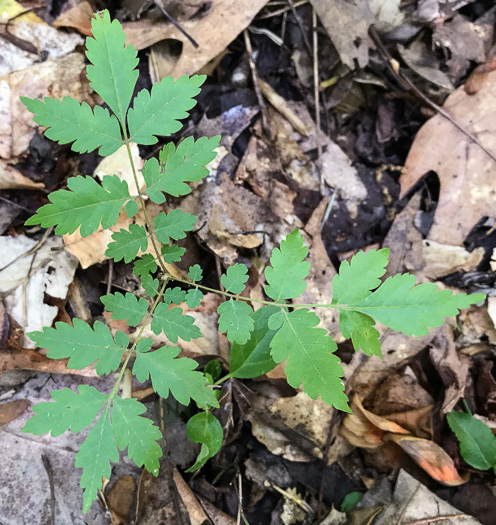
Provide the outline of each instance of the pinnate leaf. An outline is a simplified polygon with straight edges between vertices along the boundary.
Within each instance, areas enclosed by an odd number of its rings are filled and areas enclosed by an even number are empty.
[[[221,280],[222,284],[227,291],[232,293],[239,294],[244,290],[246,283],[248,279],[248,268],[243,264],[236,263],[228,268],[225,274],[221,276]]]
[[[203,294],[199,289],[195,288],[189,290],[188,291],[185,298],[187,306],[191,309],[193,309],[199,307],[203,298]]]
[[[236,342],[240,344],[246,343],[250,337],[250,334],[254,327],[254,322],[251,316],[253,311],[250,305],[243,301],[237,301],[232,299],[223,303],[218,307],[217,311],[220,316],[219,321],[219,330],[227,335],[229,342]]]
[[[112,235],[113,242],[109,243],[105,255],[111,258],[116,262],[120,262],[123,258],[126,264],[135,259],[139,251],[145,251],[148,247],[148,238],[146,230],[143,226],[136,224],[130,224],[128,230],[124,229],[114,233]]]
[[[155,476],[158,476],[159,463],[159,459],[162,455],[162,451],[157,441],[163,437],[160,431],[151,420],[140,416],[146,411],[146,407],[135,399],[124,399],[117,397],[113,401],[112,420],[112,431],[117,445],[120,450],[128,449],[128,456],[134,460],[136,464],[140,467],[144,465],[147,470]]]
[[[133,373],[141,383],[150,377],[155,391],[163,398],[167,398],[170,392],[176,400],[185,405],[189,404],[191,399],[202,405],[219,407],[213,390],[207,387],[207,381],[203,373],[194,370],[198,366],[195,360],[187,358],[176,358],[181,349],[174,347],[164,347],[152,352],[137,352],[136,358],[133,368]]]
[[[496,465],[496,438],[489,427],[472,415],[465,413],[452,412],[447,415],[447,420],[450,427],[460,442],[460,451],[463,458],[468,464],[477,469],[482,470],[486,470]]]
[[[46,327],[41,331],[28,334],[38,347],[48,349],[47,357],[54,359],[70,358],[67,365],[68,369],[81,369],[97,361],[95,368],[98,375],[107,374],[119,367],[123,353],[127,349],[129,342],[128,336],[122,332],[117,331],[113,339],[109,327],[99,321],[95,322],[93,328],[81,319],[75,318],[72,326],[62,322],[57,322],[54,328]]]
[[[115,176],[103,176],[102,185],[98,184],[92,177],[85,177],[79,176],[68,179],[67,184],[69,190],[61,190],[53,192],[49,195],[50,204],[42,206],[37,213],[26,221],[27,226],[39,224],[44,228],[56,226],[55,231],[56,235],[70,234],[80,227],[81,236],[85,237],[96,231],[101,225],[105,230],[116,224],[122,207],[130,198],[127,183]]]
[[[188,341],[202,337],[200,330],[194,323],[194,318],[188,315],[183,315],[181,308],[177,307],[169,309],[166,304],[160,303],[155,310],[151,327],[156,336],[162,331],[171,342],[177,343],[178,338]]]
[[[143,320],[148,308],[148,303],[142,296],[139,300],[134,294],[128,292],[125,296],[121,292],[117,292],[114,294],[109,294],[101,297],[101,300],[107,311],[112,312],[112,318],[116,320],[127,320],[127,326],[136,326]]]
[[[83,472],[80,486],[84,488],[83,501],[83,513],[86,513],[90,508],[92,503],[97,497],[97,491],[102,488],[102,477],[109,479],[111,474],[111,468],[110,461],[114,462],[118,461],[119,456],[112,430],[109,414],[109,410],[107,408],[90,432],[76,455],[75,467],[79,468],[83,468]]]
[[[116,117],[109,114],[108,110],[96,105],[93,110],[85,101],[81,104],[76,100],[66,96],[61,100],[45,97],[43,101],[20,96],[21,101],[34,116],[34,121],[41,126],[49,128],[44,132],[46,137],[61,144],[73,143],[70,148],[75,152],[82,153],[90,152],[99,148],[99,154],[103,156],[109,156],[121,147],[123,143],[119,123]]]
[[[162,243],[169,243],[169,239],[177,240],[185,238],[186,234],[185,232],[193,230],[197,217],[188,213],[182,212],[179,208],[166,214],[162,212],[158,214],[154,221],[154,229],[158,240]]]
[[[380,278],[384,275],[388,261],[389,253],[389,249],[382,249],[378,251],[374,250],[367,252],[359,252],[352,258],[350,263],[343,261],[340,266],[339,273],[335,275],[332,281],[332,304],[353,304],[367,297],[376,288],[381,284]]]
[[[377,321],[394,330],[405,334],[419,337],[428,334],[430,328],[441,326],[444,322],[445,317],[457,315],[460,309],[467,308],[471,305],[484,300],[485,294],[460,294],[454,295],[448,290],[438,290],[436,285],[432,283],[424,283],[414,286],[416,281],[415,276],[408,274],[399,274],[389,278],[374,292],[362,300],[346,308],[351,309],[373,317]]]
[[[143,256],[135,261],[133,269],[133,275],[144,276],[153,273],[157,270],[157,265],[154,256],[150,254],[144,254]]]
[[[200,87],[207,77],[203,76],[183,76],[175,81],[172,76],[166,77],[152,86],[151,92],[145,89],[139,92],[133,102],[133,108],[129,109],[128,120],[130,135],[130,140],[138,144],[151,145],[157,142],[156,136],[168,136],[178,131],[182,126],[179,120],[188,117],[188,111],[196,105],[194,98],[200,93]]]
[[[271,349],[270,345],[276,331],[269,328],[268,323],[269,318],[274,314],[280,311],[280,308],[270,305],[265,305],[257,310],[252,316],[254,327],[249,339],[245,344],[241,344],[234,342],[231,347],[229,371],[232,377],[241,378],[251,378],[260,376],[272,370],[276,365],[271,356]]]
[[[79,432],[92,423],[108,398],[109,397],[91,386],[85,385],[78,385],[78,394],[68,388],[52,391],[51,396],[54,402],[42,402],[34,405],[32,409],[35,414],[32,418],[27,421],[22,430],[22,432],[40,435],[50,431],[53,437],[59,436],[69,429],[74,433]]]
[[[179,262],[184,254],[185,252],[185,248],[174,245],[166,245],[162,247],[161,252],[163,256],[164,260],[167,264],[171,264],[175,262]]]
[[[223,438],[223,431],[220,422],[210,412],[202,412],[189,419],[186,429],[187,436],[192,442],[201,443],[201,450],[193,466],[189,468],[186,472],[194,472],[203,466],[211,457],[215,456],[222,446]]]
[[[275,301],[279,301],[298,297],[303,293],[306,287],[305,279],[309,273],[310,267],[310,263],[304,260],[308,252],[308,248],[303,245],[303,238],[296,228],[292,233],[287,236],[281,243],[280,248],[274,248],[270,260],[271,267],[267,267],[265,271],[265,276],[268,284],[265,289],[268,296]]]
[[[201,280],[202,278],[202,270],[201,268],[197,263],[189,268],[188,276],[192,281],[197,282]]]
[[[102,98],[124,125],[127,112],[139,74],[135,68],[138,64],[137,51],[132,45],[125,47],[125,36],[120,23],[116,20],[111,21],[108,10],[96,14],[92,21],[92,30],[93,38],[89,37],[86,40],[86,56],[92,64],[87,66],[87,76],[91,86]]]
[[[340,311],[339,324],[342,335],[346,338],[351,338],[353,346],[356,351],[362,350],[366,355],[375,355],[381,358],[380,333],[374,328],[375,322],[372,318],[367,315],[358,312],[348,311]]]
[[[160,153],[160,164],[154,157],[146,162],[142,173],[146,183],[148,195],[153,202],[160,204],[164,202],[165,198],[160,192],[166,193],[176,197],[189,194],[191,189],[187,182],[200,181],[208,174],[208,169],[204,167],[215,158],[217,152],[213,150],[219,146],[220,136],[209,138],[203,137],[194,142],[193,136],[185,139],[176,147],[171,143],[167,144]]]
[[[320,395],[323,401],[329,405],[344,411],[349,411],[347,397],[344,393],[344,385],[341,379],[343,372],[339,358],[333,353],[337,348],[336,343],[327,335],[325,330],[317,327],[320,321],[317,315],[307,309],[299,309],[292,312],[283,312],[282,325],[274,336],[271,342],[271,351],[273,360],[280,363],[287,359],[285,371],[289,384],[295,388],[302,385],[304,391],[314,400]]]

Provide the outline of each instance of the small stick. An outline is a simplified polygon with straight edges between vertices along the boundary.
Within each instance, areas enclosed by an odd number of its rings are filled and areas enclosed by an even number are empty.
[[[245,29],[243,33],[244,37],[245,45],[248,55],[249,63],[252,75],[253,82],[258,103],[260,107],[262,118],[262,125],[265,133],[268,138],[271,138],[270,128],[267,121],[266,112],[266,108],[262,94],[258,75],[255,63],[253,59],[253,51],[248,31]]]
[[[154,0],[155,5],[170,22],[186,37],[195,48],[199,48],[199,44],[195,41],[193,37],[186,32],[179,24],[166,10],[163,6],[161,1],[157,0]]]
[[[490,158],[496,162],[496,156],[480,143],[478,139],[455,119],[445,110],[432,101],[425,95],[404,75],[394,69],[391,65],[392,58],[382,42],[374,26],[371,26],[369,30],[369,34],[374,41],[385,58],[386,58],[391,70],[403,86],[407,86],[412,91],[425,103],[450,122],[460,131],[483,150]]]
[[[312,54],[312,48],[308,39],[303,22],[302,21],[296,10],[293,0],[287,0],[290,7],[292,13],[295,18],[296,21],[302,35],[303,41],[308,52],[311,57]]]
[[[108,278],[107,287],[106,291],[107,295],[111,293],[112,284],[113,276],[114,263],[113,259],[109,259],[108,270]]]
[[[315,113],[316,130],[315,137],[317,148],[317,160],[320,160],[322,153],[322,147],[319,136],[321,129],[320,109],[319,76],[318,51],[317,17],[315,10],[312,7],[312,21],[313,43],[313,65],[314,87]],[[321,169],[320,178],[321,193],[323,193],[324,185],[323,172]]]
[[[51,512],[50,521],[50,525],[55,525],[55,493],[53,475],[53,470],[48,455],[42,453],[41,457],[43,465],[47,473],[49,481],[50,495],[50,508]]]

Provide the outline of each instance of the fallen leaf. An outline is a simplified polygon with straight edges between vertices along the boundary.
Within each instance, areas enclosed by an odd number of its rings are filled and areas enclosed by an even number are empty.
[[[71,27],[77,30],[82,34],[86,36],[91,36],[91,19],[93,15],[93,9],[89,1],[83,0],[73,7],[61,14],[53,23],[53,27],[57,28],[62,27]]]
[[[22,173],[11,166],[6,164],[0,160],[0,190],[11,189],[39,189],[44,188],[44,184],[40,182],[35,182],[21,174]]]
[[[25,399],[16,399],[16,400],[0,404],[0,426],[10,422],[20,416],[31,404],[29,400]]]
[[[209,518],[193,492],[189,486],[184,480],[178,471],[174,468],[173,476],[174,482],[178,492],[187,511],[191,524],[192,525],[202,525],[209,522]]]
[[[107,505],[110,512],[112,525],[125,525],[128,523],[129,517],[135,496],[136,488],[136,484],[133,477],[130,475],[124,475],[116,481],[110,490],[106,498]]]
[[[439,175],[441,185],[438,205],[435,212],[433,224],[428,236],[429,240],[456,246],[462,246],[463,242],[470,231],[483,216],[493,216],[496,193],[496,182],[493,176],[495,161],[477,144],[464,134],[442,115],[438,114],[422,126],[415,139],[406,161],[404,171],[400,179],[403,197],[418,180],[429,171],[434,171]],[[468,95],[462,86],[449,96],[443,106],[444,110],[461,125],[476,137],[485,148],[496,155],[496,125],[492,112],[487,109],[496,106],[496,71],[492,71],[487,76],[481,89],[473,95]]]

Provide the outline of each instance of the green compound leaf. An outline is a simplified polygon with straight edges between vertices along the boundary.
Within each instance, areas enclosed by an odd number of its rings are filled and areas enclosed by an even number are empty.
[[[109,156],[122,146],[123,142],[119,123],[116,117],[109,114],[108,110],[96,105],[93,110],[85,101],[81,104],[76,100],[66,96],[61,100],[45,97],[43,101],[20,96],[21,101],[30,112],[35,114],[34,121],[41,126],[49,128],[44,132],[46,137],[61,144],[73,143],[70,148],[75,152],[82,153],[90,152],[99,148],[99,154],[103,156]]]
[[[62,322],[57,322],[54,328],[46,327],[41,331],[28,334],[38,347],[48,349],[47,357],[54,359],[70,358],[67,365],[68,369],[81,369],[97,361],[95,368],[98,375],[107,374],[119,367],[123,353],[127,349],[129,342],[128,336],[122,332],[117,331],[113,340],[109,327],[99,321],[95,322],[93,328],[81,319],[75,318],[73,326]]]
[[[139,251],[145,251],[148,247],[148,238],[146,230],[143,226],[136,224],[130,224],[128,230],[122,229],[119,231],[112,234],[113,241],[108,246],[105,255],[110,258],[114,259],[115,262],[120,262],[123,258],[126,264],[135,259]]]
[[[169,309],[165,303],[160,303],[154,312],[153,319],[151,326],[152,331],[157,335],[162,331],[171,342],[177,343],[178,338],[188,341],[202,337],[200,330],[194,323],[195,319],[187,315],[183,315],[182,309],[177,307]]]
[[[202,405],[215,407],[219,406],[213,390],[207,387],[207,380],[201,372],[195,371],[198,365],[194,360],[187,358],[176,358],[181,349],[175,347],[164,347],[152,352],[137,352],[136,358],[133,368],[133,373],[141,383],[150,377],[155,391],[164,399],[168,397],[170,392],[175,399],[184,405],[188,405],[191,399]]]
[[[22,429],[22,432],[38,435],[50,432],[53,437],[59,436],[69,429],[72,433],[76,433],[91,425],[107,400],[108,396],[88,385],[78,385],[78,393],[67,388],[50,392],[53,402],[44,402],[34,405],[32,409],[35,414],[32,418],[28,420]]]
[[[193,137],[186,138],[176,147],[171,143],[167,144],[160,153],[160,165],[155,157],[146,161],[142,172],[146,183],[148,195],[153,202],[160,204],[164,202],[165,198],[161,192],[169,194],[176,197],[186,195],[192,191],[187,182],[200,181],[209,173],[205,166],[215,158],[217,152],[213,150],[219,146],[220,136],[210,138],[202,137],[195,142]]]
[[[197,217],[188,213],[184,213],[179,209],[170,211],[167,215],[162,211],[154,220],[154,228],[157,239],[162,243],[169,243],[170,239],[177,240],[185,238],[186,234],[185,232],[193,230]]]
[[[388,261],[389,253],[389,249],[382,249],[378,251],[374,250],[367,252],[359,252],[352,258],[350,263],[343,261],[340,266],[338,274],[333,277],[332,284],[332,304],[353,304],[362,300],[369,296],[371,292],[381,284],[380,278],[384,275]]]
[[[112,318],[116,320],[127,320],[127,326],[136,326],[143,320],[148,308],[148,303],[142,296],[139,300],[133,293],[126,293],[125,297],[121,292],[117,292],[114,294],[109,294],[101,297],[101,300],[107,311],[112,312]]]
[[[153,278],[149,273],[141,278],[142,285],[146,292],[149,297],[151,298],[155,297],[158,293],[160,285],[158,278]]]
[[[146,411],[146,407],[135,399],[124,399],[117,397],[114,399],[112,413],[112,431],[117,445],[120,450],[124,450],[128,447],[128,456],[133,459],[137,466],[140,467],[144,465],[147,470],[155,476],[158,476],[159,464],[159,459],[162,455],[162,450],[157,441],[163,437],[160,431],[151,420],[140,416]]]
[[[236,263],[228,268],[225,274],[221,276],[221,280],[222,284],[227,291],[232,293],[239,294],[244,290],[246,283],[248,279],[248,268],[243,264]]]
[[[454,295],[448,290],[438,290],[436,285],[432,283],[425,283],[414,286],[416,281],[415,276],[408,274],[399,274],[387,279],[377,290],[361,301],[346,307],[346,309],[357,311],[370,316],[377,321],[398,332],[418,337],[428,334],[430,328],[441,326],[444,322],[445,317],[457,315],[460,309],[466,308],[485,299],[485,294],[460,294]]]
[[[96,14],[92,21],[92,30],[93,38],[89,37],[86,40],[86,56],[93,65],[87,65],[87,76],[91,86],[103,99],[117,116],[122,124],[125,125],[125,118],[138,77],[139,72],[135,69],[138,64],[137,51],[132,45],[125,47],[125,36],[120,23],[116,20],[111,21],[108,10]]]
[[[167,264],[171,264],[175,262],[179,262],[184,254],[185,252],[185,248],[174,245],[167,245],[162,247],[161,252],[163,256],[164,260]]]
[[[220,316],[219,321],[219,329],[222,333],[226,333],[228,340],[233,343],[246,344],[254,327],[254,322],[252,318],[253,311],[250,305],[245,302],[232,299],[223,303],[218,307],[217,311]]]
[[[272,359],[270,345],[276,331],[269,328],[268,323],[269,318],[281,309],[275,306],[267,305],[258,309],[252,316],[254,323],[254,328],[250,335],[250,339],[244,344],[233,343],[231,347],[229,371],[230,376],[238,378],[251,378],[260,376],[270,371],[276,366],[276,362]]]
[[[187,291],[186,298],[185,298],[187,306],[191,309],[193,309],[199,307],[203,298],[203,294],[199,289],[195,288]]]
[[[187,436],[192,442],[201,443],[201,450],[193,466],[189,468],[186,472],[194,472],[203,466],[207,461],[218,453],[222,445],[223,439],[223,431],[220,423],[210,412],[202,412],[189,419],[186,429]]]
[[[111,474],[111,468],[110,461],[117,462],[119,458],[119,454],[113,437],[109,413],[107,408],[90,432],[76,455],[75,467],[79,468],[83,468],[83,472],[80,485],[84,489],[83,500],[83,513],[86,513],[90,508],[92,503],[97,497],[97,491],[102,488],[102,477],[109,479]]]
[[[163,300],[165,304],[169,304],[173,303],[179,305],[186,300],[186,292],[179,287],[175,287],[173,288],[166,288],[164,295]]]
[[[85,237],[93,233],[101,226],[106,229],[116,224],[122,207],[130,198],[127,184],[115,175],[103,177],[102,185],[98,184],[92,177],[85,177],[79,176],[68,179],[67,184],[69,190],[61,190],[53,192],[49,195],[50,204],[42,206],[35,215],[28,219],[25,224],[30,225],[40,224],[45,229],[56,225],[55,231],[56,235],[71,234],[80,227],[81,236]]]
[[[192,281],[197,282],[201,280],[202,278],[202,270],[201,268],[197,263],[189,268],[188,276]]]
[[[289,299],[299,297],[304,291],[306,287],[306,281],[304,280],[308,275],[310,268],[310,263],[304,260],[308,252],[308,248],[303,245],[303,238],[296,228],[292,233],[287,236],[281,243],[280,248],[274,248],[270,260],[271,267],[267,267],[265,271],[265,276],[268,284],[265,288],[267,295],[273,300],[278,302],[284,299]]]
[[[133,274],[137,275],[142,277],[151,273],[154,273],[157,269],[157,265],[154,256],[150,254],[144,254],[141,258],[136,260],[134,264],[133,270]]]
[[[477,469],[482,470],[486,470],[496,465],[496,438],[489,427],[482,422],[471,415],[466,413],[450,412],[447,416],[447,420],[450,427],[460,442],[460,451],[463,458],[468,464]]]
[[[130,141],[145,145],[154,145],[157,141],[156,136],[168,136],[178,131],[183,125],[177,121],[188,117],[188,111],[196,105],[194,98],[200,93],[200,86],[204,83],[206,75],[189,77],[184,75],[175,81],[172,76],[166,77],[161,81],[154,84],[150,92],[144,89],[138,93],[128,114],[128,122],[130,134]]]
[[[362,350],[366,355],[375,355],[381,358],[380,333],[374,328],[375,322],[372,318],[367,315],[358,312],[348,311],[340,311],[339,323],[340,329],[345,338],[351,338],[353,346],[356,351]]]
[[[303,384],[303,390],[314,400],[320,395],[324,402],[341,410],[349,412],[348,399],[344,392],[344,385],[341,379],[343,372],[339,358],[333,353],[337,348],[336,342],[326,334],[326,330],[317,327],[320,321],[317,315],[307,309],[299,309],[292,312],[283,312],[283,323],[274,336],[271,343],[272,358],[278,363],[282,362],[287,359],[285,371],[289,384],[295,388]]]

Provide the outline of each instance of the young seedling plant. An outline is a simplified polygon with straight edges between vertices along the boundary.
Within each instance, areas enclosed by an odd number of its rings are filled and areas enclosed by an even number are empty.
[[[375,328],[375,321],[410,336],[421,336],[444,323],[444,318],[485,299],[483,294],[453,294],[430,283],[415,285],[415,277],[406,273],[381,280],[388,262],[388,249],[356,254],[349,263],[344,261],[332,282],[332,301],[328,304],[292,304],[304,291],[311,264],[305,260],[308,250],[298,229],[293,231],[274,249],[265,272],[265,300],[241,297],[248,278],[246,265],[237,263],[227,269],[221,280],[224,292],[201,285],[202,271],[198,264],[190,267],[187,280],[172,276],[165,266],[179,261],[186,251],[173,243],[195,228],[196,217],[179,209],[160,213],[151,221],[145,205],[145,196],[158,205],[165,203],[167,195],[178,197],[191,193],[189,182],[200,181],[209,173],[205,166],[215,158],[220,137],[186,138],[178,144],[167,143],[156,158],[146,160],[142,173],[146,187],[140,187],[130,144],[152,145],[182,128],[179,120],[186,118],[206,77],[198,76],[168,77],[132,97],[138,77],[136,49],[126,45],[121,25],[105,11],[97,13],[92,21],[92,36],[86,39],[87,76],[94,91],[99,94],[109,108],[90,106],[70,98],[21,99],[48,137],[81,153],[99,150],[99,155],[108,156],[125,146],[134,178],[134,196],[126,182],[112,173],[103,177],[101,184],[88,175],[68,178],[67,189],[52,192],[48,203],[25,223],[45,228],[54,227],[58,236],[79,231],[83,237],[115,225],[123,207],[130,218],[142,210],[146,225],[133,224],[113,234],[105,255],[116,261],[134,262],[134,274],[139,276],[151,302],[128,293],[107,294],[100,299],[112,317],[138,329],[133,344],[122,330],[112,334],[108,326],[98,320],[92,326],[77,317],[71,325],[62,322],[29,335],[38,347],[48,350],[47,356],[54,359],[69,358],[68,367],[77,370],[94,363],[98,376],[118,371],[115,386],[108,395],[91,386],[80,385],[76,392],[68,388],[52,392],[53,401],[34,405],[34,414],[22,431],[57,436],[68,430],[78,432],[93,425],[76,456],[75,466],[82,468],[83,512],[87,512],[102,486],[102,478],[110,478],[111,463],[118,460],[118,450],[126,449],[129,457],[153,474],[158,475],[161,433],[151,420],[144,418],[145,407],[138,400],[119,397],[119,388],[128,365],[139,382],[150,380],[156,393],[166,399],[170,395],[185,406],[195,401],[199,411],[187,422],[187,436],[201,445],[200,453],[189,471],[196,471],[220,450],[224,431],[211,410],[219,406],[214,385],[231,378],[252,378],[265,374],[284,360],[288,384],[341,410],[349,411],[336,344],[319,323],[314,307],[337,308],[341,330],[357,351],[362,350],[368,355],[381,356],[379,333]],[[205,290],[220,293],[227,299],[218,307],[219,329],[232,342],[228,374],[221,377],[219,366],[210,366],[210,373],[199,371],[195,360],[179,356],[180,348],[167,345],[153,350],[153,340],[142,335],[149,322],[155,335],[163,332],[171,343],[202,337],[193,317],[184,314],[179,305],[185,301],[190,309],[199,306]],[[150,247],[152,252],[138,257]]]

